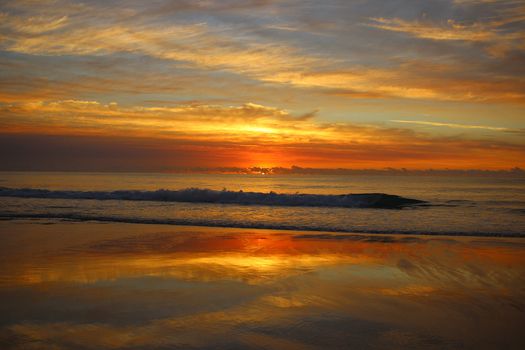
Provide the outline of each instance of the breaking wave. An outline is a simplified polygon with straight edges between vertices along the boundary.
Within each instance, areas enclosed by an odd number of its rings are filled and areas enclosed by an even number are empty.
[[[377,208],[386,209],[400,209],[406,207],[425,204],[425,201],[381,193],[331,195],[317,194],[292,194],[269,192],[270,193],[235,191],[192,188],[177,190],[168,190],[162,189],[154,191],[121,190],[115,191],[72,191],[22,188],[16,189],[0,187],[0,197],[37,198],[60,199],[122,200],[141,201],[178,202],[228,204],[278,206],[315,207]]]

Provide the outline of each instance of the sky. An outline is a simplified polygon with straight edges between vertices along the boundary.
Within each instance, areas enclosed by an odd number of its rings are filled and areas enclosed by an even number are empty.
[[[222,0],[141,1],[5,0],[0,3],[0,170],[165,171],[195,168],[239,167],[292,167],[367,169],[397,168],[422,169],[506,169],[525,166],[525,1],[521,0],[311,0]]]

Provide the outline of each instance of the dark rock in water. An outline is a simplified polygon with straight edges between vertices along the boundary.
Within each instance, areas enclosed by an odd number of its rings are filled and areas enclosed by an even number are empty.
[[[402,197],[401,196],[379,193],[372,193],[368,194],[352,194],[351,196],[357,199],[362,198],[368,205],[365,207],[369,208],[394,209],[423,204],[426,204],[427,202],[420,200]]]

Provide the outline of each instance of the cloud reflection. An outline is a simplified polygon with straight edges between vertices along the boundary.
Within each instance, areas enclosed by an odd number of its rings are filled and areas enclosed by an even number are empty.
[[[204,348],[209,345],[250,348],[252,344],[269,348],[322,347],[339,342],[364,347],[385,346],[385,341],[397,346],[437,346],[482,345],[485,340],[506,337],[517,343],[515,326],[523,319],[522,293],[524,260],[519,245],[494,244],[494,239],[484,239],[473,245],[468,237],[447,239],[397,236],[324,234],[306,233],[297,234],[263,230],[179,228],[179,233],[161,232],[154,226],[101,224],[84,224],[82,230],[101,230],[101,235],[90,239],[80,231],[76,234],[77,224],[56,224],[51,227],[34,225],[31,231],[17,237],[47,234],[46,246],[39,252],[9,252],[11,263],[1,265],[2,328],[0,338],[26,348],[72,348],[81,346],[89,349],[112,348],[190,347]],[[473,325],[470,320],[472,313],[483,323]],[[65,243],[60,232],[67,232],[70,239]],[[434,315],[432,324],[425,321],[429,314]],[[495,312],[505,319],[488,317]],[[365,343],[373,338],[377,343]],[[56,302],[62,305],[57,312]]]

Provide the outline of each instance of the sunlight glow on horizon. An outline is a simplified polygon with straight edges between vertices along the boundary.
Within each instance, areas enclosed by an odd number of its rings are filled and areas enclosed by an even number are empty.
[[[0,81],[0,140],[2,148],[17,151],[1,153],[2,169],[111,169],[113,154],[126,158],[112,168],[144,171],[190,167],[290,167],[294,165],[319,168],[506,169],[525,166],[525,79],[520,58],[525,51],[525,5],[510,0],[483,2],[450,0],[407,11],[403,0],[395,0],[397,11],[393,12],[376,1],[298,5],[292,11],[286,1],[249,1],[241,6],[235,0],[180,6],[167,2],[139,6],[129,3],[101,4],[74,0],[59,0],[53,3],[4,2],[0,7]],[[85,159],[84,164],[72,166],[70,159]]]

